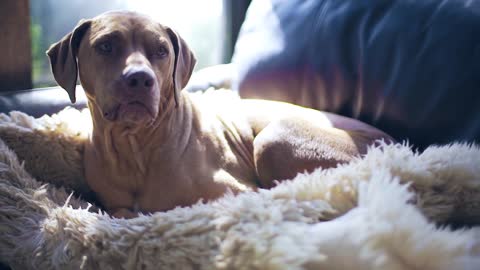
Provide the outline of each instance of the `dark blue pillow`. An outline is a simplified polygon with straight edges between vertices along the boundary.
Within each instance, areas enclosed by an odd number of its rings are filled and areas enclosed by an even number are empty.
[[[359,119],[383,130],[400,140],[407,139],[419,147],[456,141],[480,141],[480,5],[478,1],[453,0],[360,0],[254,0],[250,6],[237,43],[232,62],[237,66],[239,74],[234,86],[242,97],[282,100]]]

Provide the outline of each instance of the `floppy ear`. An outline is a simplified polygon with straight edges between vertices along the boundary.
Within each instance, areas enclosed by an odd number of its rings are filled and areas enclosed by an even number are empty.
[[[54,44],[46,51],[49,58],[53,75],[58,84],[67,91],[68,94],[72,103],[76,102],[75,90],[76,86],[78,71],[77,62],[76,58],[81,40],[85,33],[89,28],[91,24],[91,20],[81,20],[73,31],[62,38],[61,40]]]
[[[168,34],[173,45],[175,55],[173,72],[174,94],[176,105],[178,108],[178,95],[181,90],[186,86],[190,78],[196,63],[196,59],[193,53],[189,48],[186,43],[176,32],[171,29],[167,27],[166,30]]]

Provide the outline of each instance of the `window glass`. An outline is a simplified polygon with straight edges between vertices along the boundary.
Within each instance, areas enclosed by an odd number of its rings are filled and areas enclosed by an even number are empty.
[[[217,64],[222,61],[223,45],[223,13],[222,0],[204,0],[200,1],[188,0],[109,0],[105,1],[91,0],[46,0],[42,1],[30,1],[31,17],[31,24],[33,76],[34,87],[40,87],[56,85],[53,78],[45,52],[51,44],[57,41],[72,30],[81,18],[90,18],[109,10],[131,10],[146,14],[158,21],[175,29],[186,41],[195,53],[198,60],[196,69]]]

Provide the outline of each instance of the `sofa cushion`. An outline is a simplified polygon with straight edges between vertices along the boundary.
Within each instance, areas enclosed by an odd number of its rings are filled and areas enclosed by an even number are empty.
[[[436,143],[445,143],[453,141],[480,141],[480,6],[478,1],[452,0],[439,1],[435,0],[418,1],[414,0],[365,0],[361,1],[339,0],[254,0],[250,6],[235,49],[233,61],[239,71],[234,86],[242,97],[282,100],[359,119],[380,128],[400,140],[406,139],[420,147]]]
[[[65,90],[59,87],[52,87],[18,91],[5,92],[0,94],[0,113],[7,113],[14,110],[24,112],[34,117],[40,117],[44,115],[50,115],[60,111],[67,106],[71,106],[78,109],[86,107],[86,97],[81,86],[77,86],[76,94],[77,96],[77,100],[75,104],[71,104],[70,100]]]

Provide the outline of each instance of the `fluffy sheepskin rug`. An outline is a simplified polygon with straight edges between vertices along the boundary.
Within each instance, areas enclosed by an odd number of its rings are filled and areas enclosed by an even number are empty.
[[[188,208],[181,208],[128,220],[111,218],[86,202],[91,194],[82,177],[82,143],[89,129],[89,113],[69,109],[55,116],[35,119],[18,112],[0,116],[0,182],[0,261],[14,268],[23,269],[356,269],[449,269],[480,269],[480,213],[480,150],[477,146],[461,144],[429,148],[420,154],[413,151],[406,145],[382,145],[369,151],[367,155],[341,167],[301,175],[270,190],[243,193],[237,196],[230,195],[211,203],[200,203]],[[472,226],[455,230],[448,226],[453,223]]]

